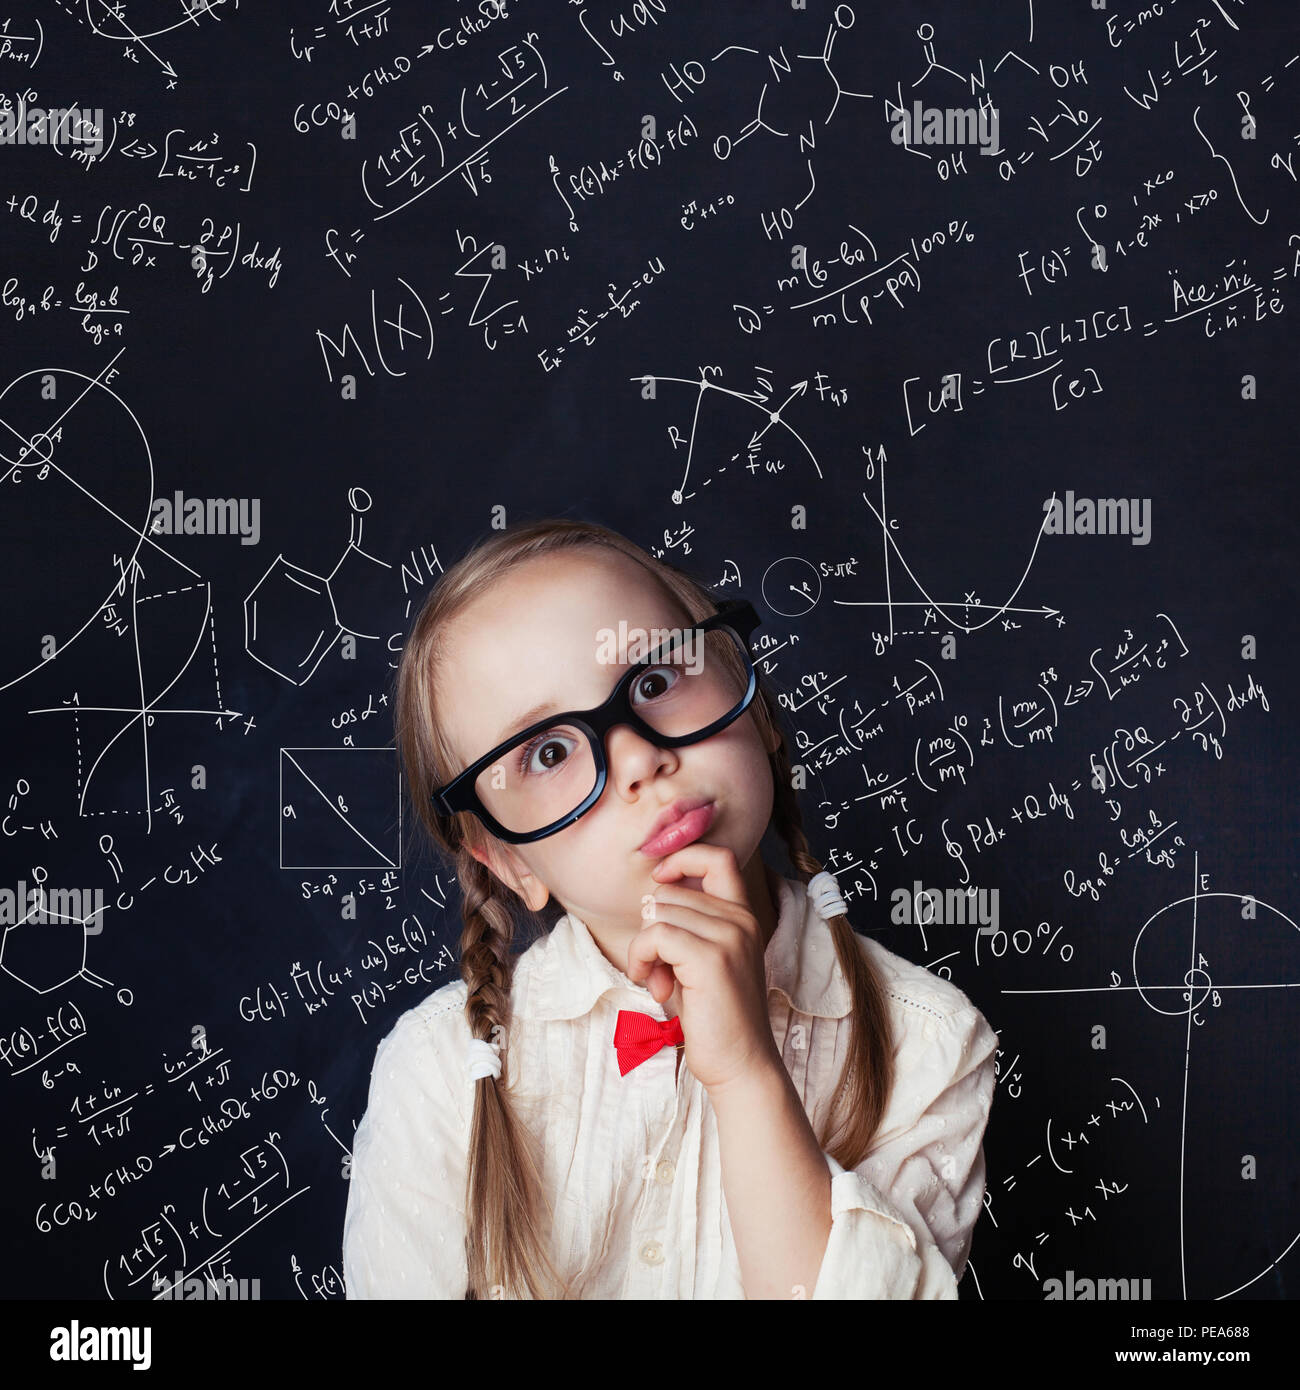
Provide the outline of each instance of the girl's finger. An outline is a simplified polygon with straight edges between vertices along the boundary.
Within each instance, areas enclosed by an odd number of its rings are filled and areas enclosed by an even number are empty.
[[[699,952],[707,946],[707,940],[685,928],[663,921],[646,923],[629,945],[627,976],[635,983],[642,983],[658,961],[672,968],[676,979],[685,983],[683,976],[689,977],[693,974],[692,965],[698,962]]]
[[[654,965],[645,986],[658,1003],[662,1006],[670,998],[676,983],[676,978],[671,968],[660,961]]]
[[[664,883],[689,877],[700,880],[702,891],[750,910],[746,888],[734,851],[700,839],[667,855],[652,869],[652,877]]]
[[[656,921],[665,921],[691,932],[707,940],[720,941],[726,938],[727,928],[739,925],[730,918],[705,910],[698,896],[675,890],[670,886],[661,886],[643,906],[642,928]]]

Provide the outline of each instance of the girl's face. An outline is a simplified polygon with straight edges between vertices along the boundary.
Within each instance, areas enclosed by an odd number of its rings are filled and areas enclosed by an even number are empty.
[[[687,621],[639,564],[622,554],[587,549],[536,557],[525,562],[459,616],[451,628],[437,686],[438,703],[458,771],[546,712],[521,721],[520,716],[546,701],[550,713],[602,704],[631,662],[601,660],[600,630],[681,628]],[[765,746],[752,706],[730,725],[697,744],[662,750],[625,724],[610,729],[606,742],[608,778],[600,800],[572,825],[542,840],[515,846],[492,838],[488,852],[474,854],[536,911],[551,895],[595,931],[639,928],[642,895],[655,889],[651,871],[660,860],[639,851],[659,813],[679,798],[702,797],[714,801],[714,818],[702,841],[731,848],[744,875],[755,912],[765,918],[770,884],[757,849],[771,819],[774,793],[769,756],[779,736],[774,730]],[[684,887],[699,888],[699,879],[682,879]]]

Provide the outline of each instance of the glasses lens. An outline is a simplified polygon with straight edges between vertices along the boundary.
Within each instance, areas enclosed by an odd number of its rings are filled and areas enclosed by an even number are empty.
[[[691,735],[739,710],[749,684],[747,653],[739,638],[726,628],[703,632],[688,628],[658,650],[632,681],[627,697],[640,717],[656,732],[677,738]],[[597,781],[596,760],[586,731],[574,724],[558,723],[518,741],[479,774],[474,787],[485,808],[510,833],[530,834],[569,815],[592,793]]]

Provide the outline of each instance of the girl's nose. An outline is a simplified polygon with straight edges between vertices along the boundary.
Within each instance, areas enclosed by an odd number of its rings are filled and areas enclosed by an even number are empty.
[[[621,796],[663,768],[671,768],[676,762],[675,750],[659,748],[627,725],[617,725],[606,732],[606,752],[610,779]]]

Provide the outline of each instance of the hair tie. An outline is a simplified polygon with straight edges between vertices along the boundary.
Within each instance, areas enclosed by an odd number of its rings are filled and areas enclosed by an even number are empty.
[[[501,1044],[475,1038],[470,1040],[467,1056],[467,1066],[469,1078],[475,1080],[485,1077],[499,1078],[502,1068],[499,1052]]]
[[[838,915],[847,915],[845,903],[838,889],[837,882],[831,874],[824,870],[819,872],[810,879],[807,886],[808,892],[819,915],[825,920]]]

